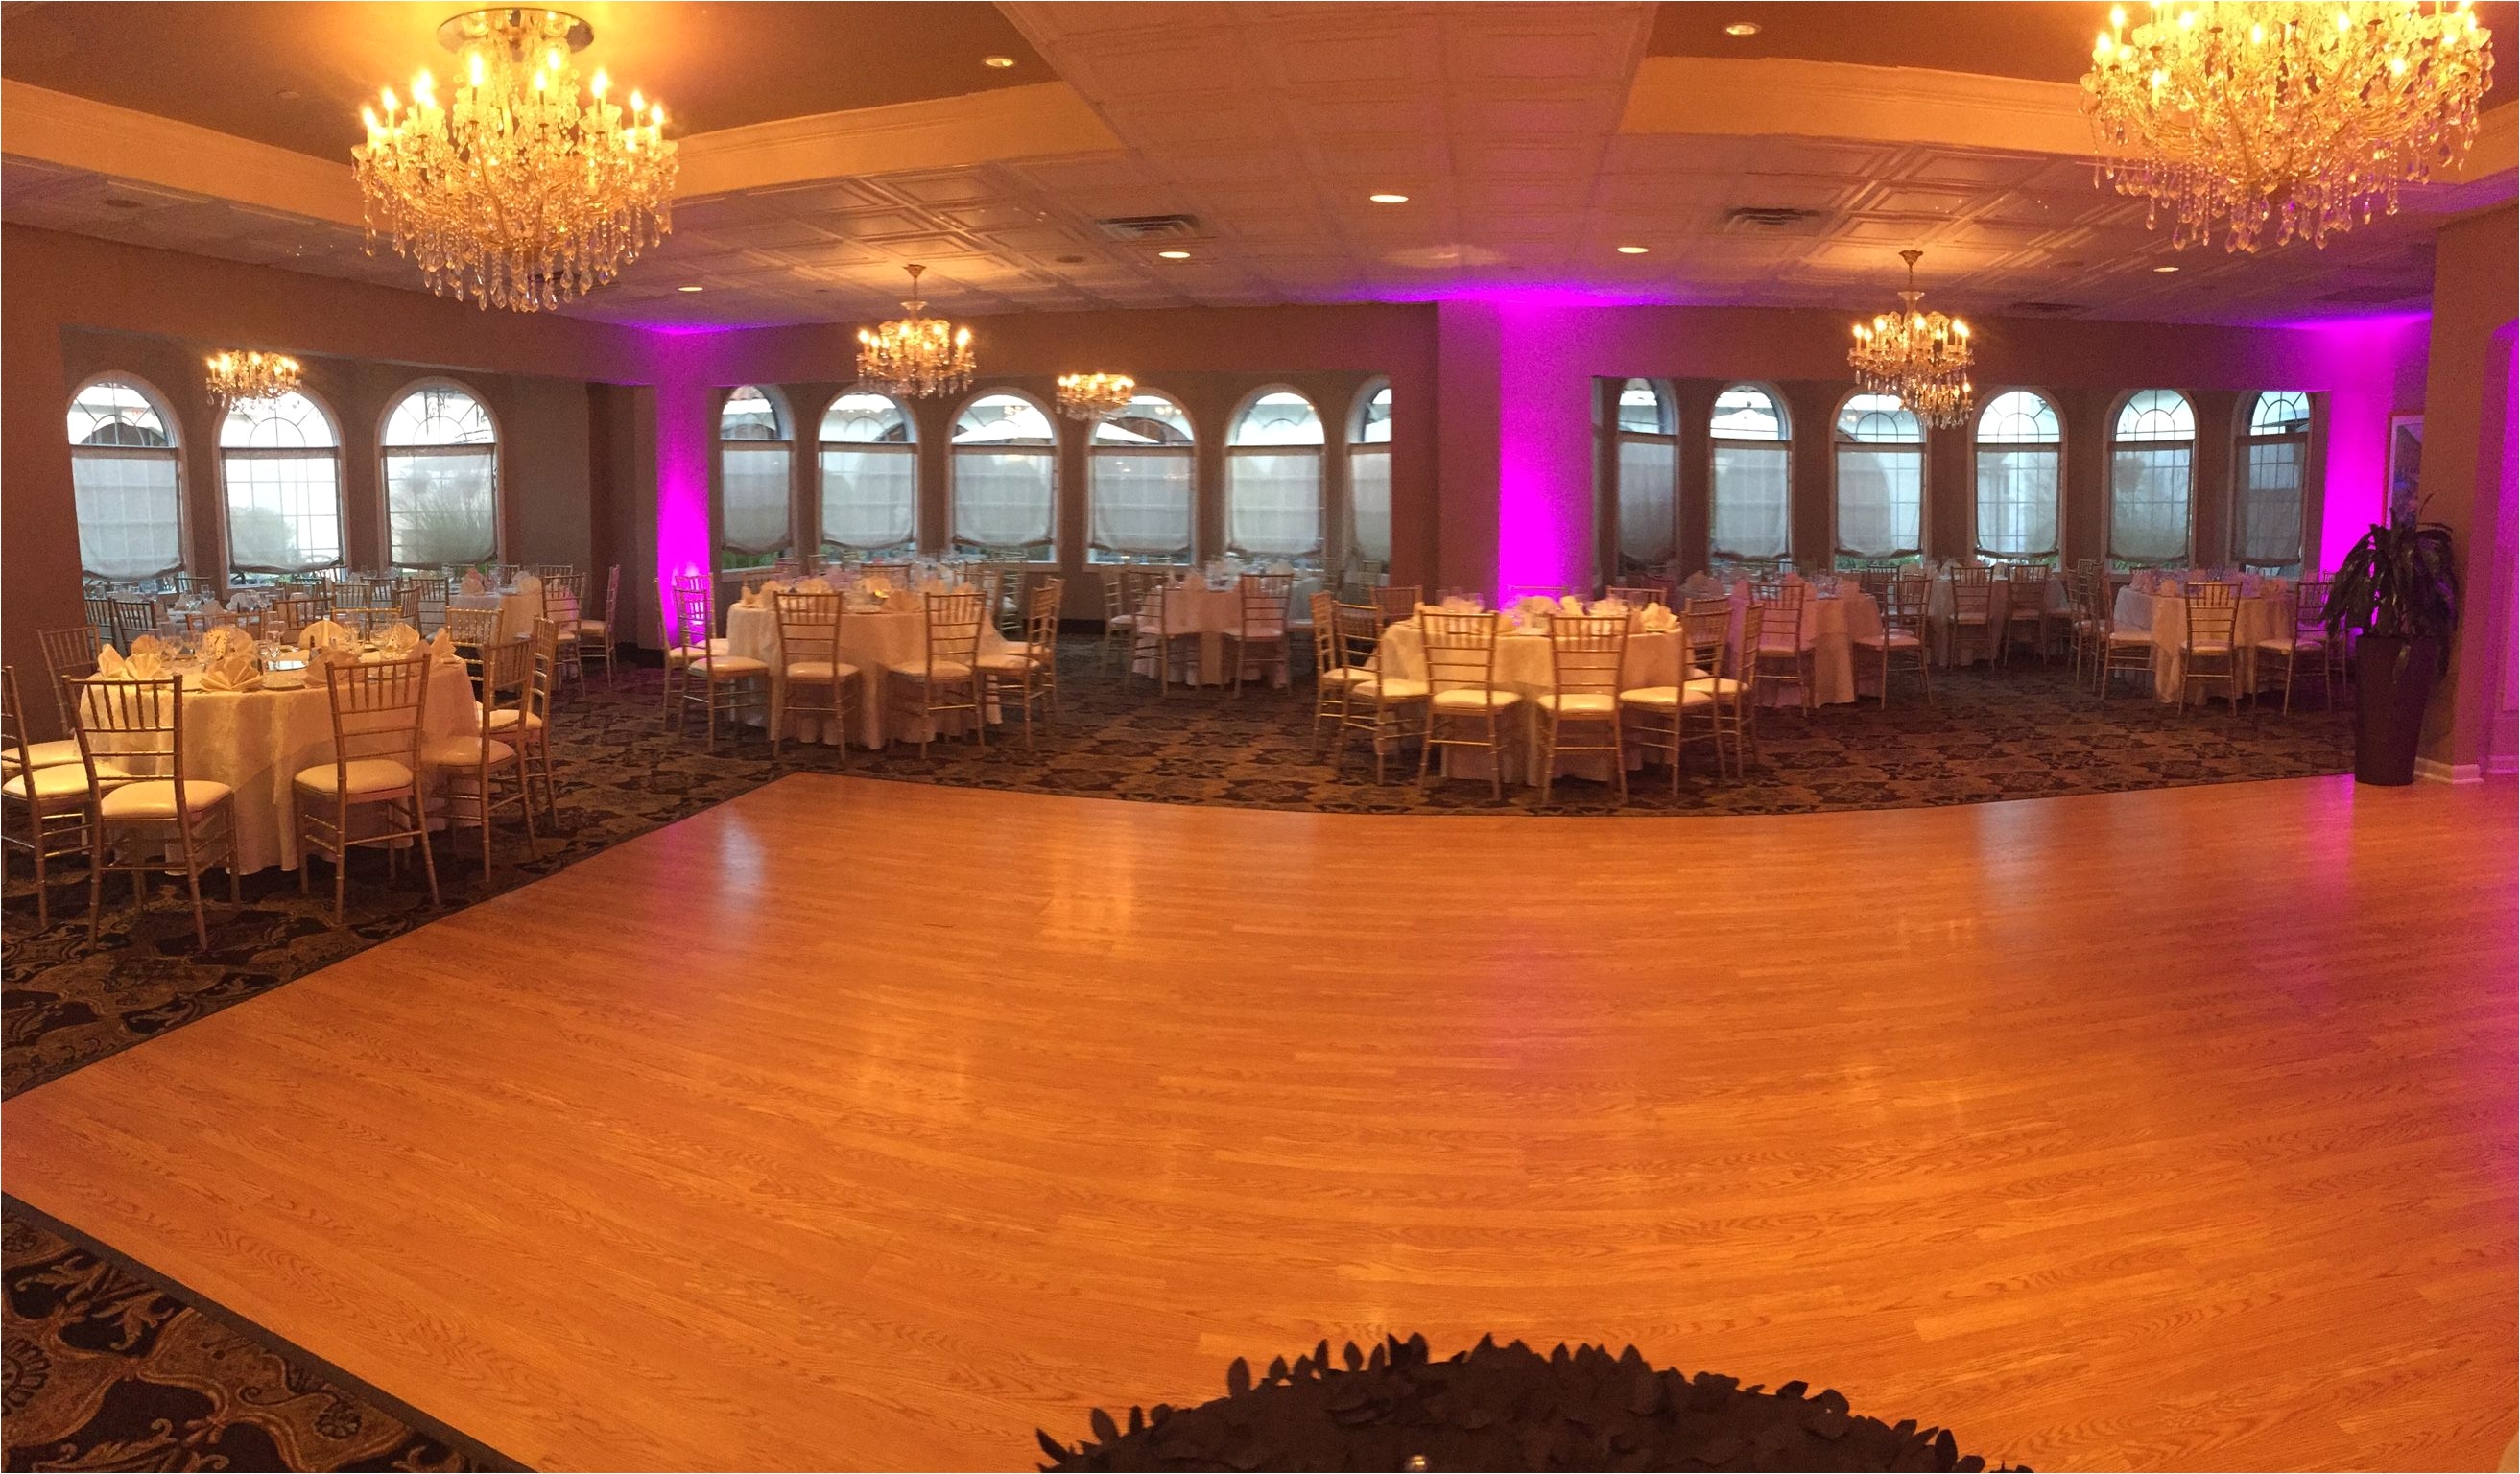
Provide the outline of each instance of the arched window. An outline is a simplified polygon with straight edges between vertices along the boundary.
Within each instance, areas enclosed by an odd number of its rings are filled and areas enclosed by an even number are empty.
[[[1362,390],[1348,439],[1349,557],[1352,561],[1372,569],[1388,569],[1392,545],[1390,500],[1391,473],[1392,391],[1388,381],[1374,380]]]
[[[2130,396],[2117,418],[2111,446],[2109,556],[2129,565],[2174,563],[2188,556],[2195,424],[2189,400],[2174,389],[2144,389]]]
[[[2012,561],[2052,558],[2057,552],[2061,478],[2061,426],[2053,406],[2042,395],[2025,389],[1999,393],[1982,412],[1976,427],[1976,553]]]
[[[1837,418],[1834,449],[1837,553],[1858,558],[1877,559],[1912,557],[1920,551],[1921,507],[1924,472],[1924,429],[1916,418],[1896,396],[1860,393],[1847,397]]]
[[[1142,391],[1118,412],[1096,422],[1089,443],[1089,560],[1100,562],[1148,561],[1188,562],[1192,553],[1195,474],[1194,431],[1186,414],[1176,402],[1159,392]]]
[[[779,402],[754,385],[734,388],[722,407],[719,427],[720,494],[722,564],[731,567],[760,566],[772,562],[790,547],[791,451],[788,424]]]
[[[1254,397],[1236,420],[1228,442],[1227,551],[1248,557],[1289,560],[1303,567],[1319,569],[1323,558],[1325,518],[1323,463],[1325,440],[1324,425],[1309,400],[1290,390],[1270,390]]]
[[[184,567],[180,465],[171,416],[164,412],[155,394],[128,378],[106,378],[79,389],[68,411],[68,429],[82,569],[90,577],[118,581],[150,579]]]
[[[1677,546],[1676,500],[1676,421],[1670,399],[1656,382],[1632,378],[1622,384],[1617,401],[1616,461],[1618,572],[1659,570],[1671,560]]]
[[[395,403],[386,416],[381,444],[389,539],[388,559],[396,565],[444,566],[495,560],[499,548],[497,431],[487,412],[468,390],[449,382],[417,384]]]
[[[1711,551],[1716,558],[1779,558],[1790,553],[1790,483],[1791,426],[1782,407],[1770,391],[1753,384],[1734,384],[1719,394],[1710,422],[1712,441],[1710,484]]]
[[[828,554],[841,558],[878,558],[904,555],[916,549],[919,465],[914,422],[898,402],[880,393],[853,389],[837,396],[826,411],[819,427],[819,452],[821,543]]]
[[[230,569],[242,573],[293,573],[342,564],[339,438],[328,414],[304,392],[291,391],[273,398],[236,401],[222,421],[220,438]]]
[[[956,421],[951,444],[954,548],[993,558],[1047,561],[1053,555],[1056,532],[1058,449],[1055,425],[1039,405],[1015,392],[985,392],[966,407]]]
[[[2310,397],[2301,391],[2267,391],[2248,402],[2239,493],[2234,502],[2233,560],[2243,565],[2269,569],[2296,570],[2303,559],[2306,483],[2311,415]]]

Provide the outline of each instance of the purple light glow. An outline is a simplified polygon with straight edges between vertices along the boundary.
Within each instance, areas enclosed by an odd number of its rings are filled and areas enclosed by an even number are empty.
[[[2390,418],[2397,413],[2421,413],[2423,393],[2421,372],[2427,353],[2431,313],[2421,311],[2301,325],[2294,328],[2315,343],[2313,380],[2323,381],[2329,393],[2318,553],[2321,568],[2332,568],[2368,527],[2386,515]]]
[[[1606,319],[1589,308],[1516,294],[1493,296],[1498,325],[1498,577],[1501,585],[1576,585],[1590,582],[1593,480],[1592,379],[1587,362],[1604,356],[1598,340]]]
[[[708,386],[698,368],[705,334],[651,334],[649,363],[655,383],[656,573],[661,580],[713,565],[709,501],[710,435],[707,422]]]

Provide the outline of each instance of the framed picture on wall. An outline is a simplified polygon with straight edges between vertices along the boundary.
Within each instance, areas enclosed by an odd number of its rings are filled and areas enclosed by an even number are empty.
[[[2392,416],[2390,423],[2388,474],[2390,517],[2394,522],[2413,517],[2420,499],[2420,469],[2424,418],[2420,415]]]

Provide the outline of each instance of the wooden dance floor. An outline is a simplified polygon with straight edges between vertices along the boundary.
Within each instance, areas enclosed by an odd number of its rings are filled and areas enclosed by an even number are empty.
[[[7,1190],[390,1395],[532,1466],[1029,1466],[1034,1426],[1081,1439],[1088,1407],[1216,1396],[1227,1363],[1386,1331],[1424,1331],[1440,1356],[1480,1336],[1635,1344],[1655,1362],[1844,1390],[1859,1411],[1953,1426],[1963,1449],[2050,1468],[2490,1467],[2514,1429],[2514,829],[2511,788],[2360,790],[2340,778],[1915,811],[1741,819],[1354,817],[1130,805],[798,775],[16,1098],[4,1110]]]

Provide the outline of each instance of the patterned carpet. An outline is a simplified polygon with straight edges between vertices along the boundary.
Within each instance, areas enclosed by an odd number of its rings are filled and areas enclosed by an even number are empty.
[[[473,846],[439,851],[439,876],[450,909],[485,899],[795,770],[1142,801],[1361,813],[1723,815],[1918,806],[2332,774],[2351,768],[2351,718],[2344,711],[2178,710],[2130,692],[2101,703],[2053,665],[1937,674],[1932,707],[1905,694],[1886,710],[1872,702],[1761,716],[1762,760],[1742,782],[1716,782],[1694,755],[1674,800],[1658,765],[1636,773],[1625,808],[1607,783],[1562,780],[1546,809],[1534,789],[1510,788],[1499,807],[1485,782],[1437,782],[1416,794],[1414,745],[1392,764],[1392,783],[1372,784],[1370,755],[1351,747],[1342,773],[1310,753],[1311,690],[1180,691],[1160,699],[1148,684],[1099,674],[1090,649],[1064,659],[1059,721],[1027,750],[1014,730],[998,731],[985,753],[967,741],[851,753],[791,744],[776,761],[757,732],[712,755],[660,730],[658,672],[625,669],[616,688],[565,692],[556,726],[561,823],[530,859],[511,821],[485,879]],[[10,1214],[6,1225],[7,1467],[453,1467],[461,1457],[261,1348]],[[0,1014],[0,1094],[12,1094],[252,997],[434,918],[413,877],[387,880],[381,855],[354,858],[347,926],[332,925],[327,885],[301,898],[293,878],[274,870],[246,879],[244,906],[210,905],[210,950],[197,954],[177,888],[161,881],[144,910],[112,886],[100,945],[86,946],[84,882],[55,887],[53,928],[35,932],[31,878],[14,866],[7,881]]]

